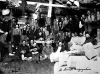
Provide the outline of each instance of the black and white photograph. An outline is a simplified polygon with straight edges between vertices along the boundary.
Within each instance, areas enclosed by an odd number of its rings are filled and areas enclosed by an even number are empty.
[[[0,0],[0,74],[100,74],[100,0]]]

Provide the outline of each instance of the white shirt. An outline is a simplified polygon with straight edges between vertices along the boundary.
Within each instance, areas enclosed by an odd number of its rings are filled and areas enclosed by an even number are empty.
[[[79,45],[81,45],[86,41],[86,37],[84,36],[80,37],[78,37],[78,41],[77,41]]]

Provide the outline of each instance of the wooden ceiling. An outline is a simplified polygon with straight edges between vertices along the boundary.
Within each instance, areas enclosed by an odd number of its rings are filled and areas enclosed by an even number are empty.
[[[100,6],[100,0],[78,0],[80,3],[80,8],[84,7],[87,8],[99,8]],[[68,0],[53,0],[53,3],[55,4],[68,5],[66,4]],[[45,3],[49,3],[49,0],[25,0],[28,1],[41,2]]]
[[[86,9],[92,9],[93,10],[94,8],[97,8],[100,9],[100,0],[88,0],[87,2],[86,0],[79,0],[81,5],[79,9],[84,9],[85,8],[85,11]],[[31,12],[31,13],[34,12],[34,8],[35,6],[32,5],[27,5],[26,10],[27,12]],[[49,3],[49,0],[26,0],[26,1],[43,2],[43,3]],[[59,2],[66,3],[67,0],[53,0],[56,5],[56,3],[61,4]],[[6,8],[7,3],[4,3],[4,6],[3,3],[0,3],[0,9]],[[17,14],[18,12],[16,8],[13,8],[14,13]],[[43,10],[45,10],[46,11],[47,10],[47,7],[43,7],[44,8]],[[21,6],[18,9],[19,11],[21,11]],[[20,12],[19,14],[21,14]],[[69,9],[69,8],[68,9]],[[20,9],[20,10],[19,10]]]
[[[77,0],[81,3],[100,3],[100,0]],[[40,2],[46,2],[46,3],[50,1],[48,0],[27,0],[25,1],[29,1]],[[63,3],[69,1],[67,0],[52,0],[55,1],[62,2]]]
[[[50,1],[48,0],[27,0],[25,1],[30,1],[37,2],[48,3]]]

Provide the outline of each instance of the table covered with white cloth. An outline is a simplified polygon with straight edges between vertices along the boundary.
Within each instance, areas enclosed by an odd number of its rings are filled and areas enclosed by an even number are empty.
[[[97,52],[98,52],[100,48],[96,49],[95,49],[93,45],[90,44],[92,43],[89,43],[85,45],[86,46],[82,48],[86,48],[82,50],[88,51],[87,50],[89,51],[84,53],[86,54],[84,56],[78,56],[72,55],[74,56],[70,55],[73,53],[77,53],[77,51],[73,50],[75,51],[64,52],[60,52],[58,56],[57,53],[55,57],[55,54],[51,55],[51,62],[54,62],[52,61],[56,62],[54,65],[54,74],[100,74],[100,65],[99,67],[100,63],[100,57],[99,57]],[[88,60],[87,57],[91,58],[92,57],[94,56],[97,55],[97,60],[91,60],[93,59]],[[88,52],[90,54],[87,55]],[[93,46],[92,48],[90,47]],[[97,45],[96,47],[98,47]],[[59,57],[56,57],[57,56]]]
[[[66,63],[68,64],[66,65],[64,65],[60,66],[62,65],[58,62],[57,61],[54,65],[54,74],[100,74],[100,65],[99,67],[100,63],[100,57],[99,60],[96,61],[88,60],[87,59],[85,56],[70,56]]]

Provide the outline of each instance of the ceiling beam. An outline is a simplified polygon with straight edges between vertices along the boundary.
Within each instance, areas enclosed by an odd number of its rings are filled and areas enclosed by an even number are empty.
[[[66,6],[58,4],[53,4],[45,3],[35,2],[27,1],[26,0],[27,4],[33,5],[37,4],[41,5],[46,6],[59,7],[64,7],[64,8],[68,6]],[[19,1],[19,3],[22,3],[22,1]]]

